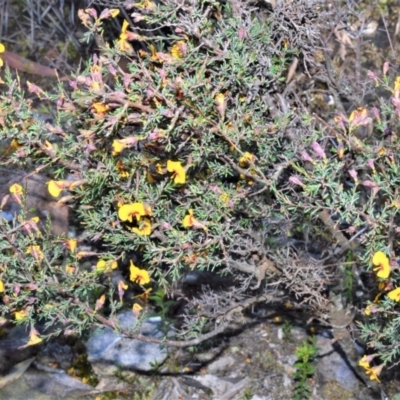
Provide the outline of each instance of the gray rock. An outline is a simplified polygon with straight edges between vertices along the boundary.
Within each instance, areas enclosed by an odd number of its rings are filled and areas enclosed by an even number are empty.
[[[167,357],[168,353],[166,348],[154,343],[148,343],[126,337],[115,331],[107,327],[106,328],[98,329],[93,332],[86,344],[88,359],[97,374],[103,376],[112,375],[118,370],[151,371],[157,366],[163,363]],[[162,338],[166,335],[161,326],[162,322],[160,317],[146,319],[136,333],[155,338]],[[137,319],[130,310],[119,314],[118,318],[121,328],[133,330],[137,323]]]
[[[356,359],[357,355],[354,355],[354,350],[343,345],[343,341],[334,343],[332,343],[332,338],[326,335],[318,335],[318,340],[317,344],[319,348],[318,355],[318,364],[317,369],[319,377],[322,382],[335,381],[345,390],[357,391],[363,380],[359,373],[357,366]]]

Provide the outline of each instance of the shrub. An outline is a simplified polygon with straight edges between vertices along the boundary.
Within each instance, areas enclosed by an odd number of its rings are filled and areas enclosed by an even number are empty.
[[[345,278],[345,289],[351,292],[345,260],[351,259],[365,276],[377,249],[393,255],[396,251],[398,197],[397,134],[398,81],[393,89],[387,76],[381,83],[393,94],[392,103],[337,115],[333,125],[309,114],[294,93],[284,87],[289,64],[313,65],[314,49],[320,34],[313,7],[277,6],[272,10],[205,2],[181,6],[170,0],[158,5],[148,1],[131,6],[135,30],[124,20],[117,40],[104,46],[65,86],[61,82],[54,93],[47,93],[31,83],[27,89],[39,99],[57,105],[55,121],[45,123],[37,119],[19,84],[6,72],[7,93],[1,96],[0,139],[21,147],[3,159],[4,164],[48,173],[50,194],[69,202],[79,241],[90,242],[91,251],[74,250],[75,239],[24,233],[22,226],[28,217],[23,211],[16,225],[1,224],[1,280],[4,286],[2,314],[17,312],[23,322],[41,320],[54,328],[41,336],[80,332],[95,322],[115,326],[115,313],[126,305],[142,316],[165,295],[170,299],[180,297],[186,301],[179,336],[182,345],[195,344],[223,331],[233,316],[254,304],[284,300],[294,295],[301,304],[308,304],[318,318],[327,308],[326,288]],[[90,36],[101,36],[110,18],[120,18],[116,9],[79,11]],[[397,331],[394,302],[385,299],[383,316],[390,332]],[[207,285],[196,295],[181,292],[181,283],[202,277]],[[386,335],[379,350],[384,362],[392,361],[398,352]],[[372,343],[372,333],[382,322],[363,326],[364,336]],[[394,275],[383,291],[396,286]],[[340,292],[344,285],[336,283],[335,291]]]

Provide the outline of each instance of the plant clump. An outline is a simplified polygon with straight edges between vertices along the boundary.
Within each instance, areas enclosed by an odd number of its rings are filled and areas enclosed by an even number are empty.
[[[345,267],[348,259],[361,273],[376,280],[380,298],[367,306],[368,318],[360,326],[368,344],[375,347],[386,365],[399,356],[393,341],[398,330],[397,303],[400,299],[395,258],[398,248],[398,135],[400,78],[389,76],[387,68],[383,78],[372,77],[392,95],[389,103],[337,113],[331,124],[307,112],[307,104],[300,107],[297,97],[285,89],[288,68],[296,59],[306,68],[315,64],[313,49],[320,33],[313,8],[277,5],[272,11],[239,3],[198,2],[178,6],[173,0],[157,4],[150,1],[126,4],[129,21],[115,8],[80,10],[79,17],[91,36],[101,37],[108,21],[119,21],[121,28],[113,42],[107,43],[67,83],[61,82],[52,94],[30,83],[28,97],[6,69],[3,77],[7,91],[0,95],[0,139],[13,144],[2,156],[1,164],[48,175],[47,191],[61,205],[68,204],[78,235],[53,236],[49,230],[37,229],[23,209],[15,218],[0,224],[0,290],[3,297],[2,315],[31,325],[31,344],[58,334],[79,334],[95,323],[116,327],[116,312],[128,306],[141,319],[158,307],[167,315],[163,303],[179,297],[184,303],[177,340],[164,342],[176,346],[194,345],[224,331],[236,314],[254,305],[295,300],[322,319],[329,303],[329,291],[341,293],[341,280],[349,279]],[[56,117],[51,123],[36,119],[29,96],[54,103]],[[21,186],[10,188],[10,194],[23,203],[28,195]],[[35,328],[37,321],[44,321],[48,329],[39,333]],[[184,292],[188,282],[202,290]]]

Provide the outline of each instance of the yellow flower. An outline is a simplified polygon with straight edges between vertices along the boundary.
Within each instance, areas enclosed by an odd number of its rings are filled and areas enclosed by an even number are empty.
[[[69,238],[71,239],[68,239],[66,243],[66,247],[73,253],[75,252],[77,245],[77,240],[75,239]]]
[[[23,188],[18,184],[13,184],[9,189],[10,193],[12,194],[19,195],[23,195]]]
[[[366,368],[366,374],[369,375],[370,380],[376,380],[379,382],[378,376],[379,376],[383,368],[383,364],[381,364],[381,365],[370,368]]]
[[[2,280],[0,280],[0,293],[3,293],[5,291],[4,284]]]
[[[379,278],[387,279],[389,277],[390,273],[390,266],[388,257],[381,251],[378,251],[374,254],[372,262],[372,264],[378,268],[373,268]]]
[[[135,266],[131,260],[130,263],[130,280],[133,282],[143,285],[150,283],[150,277],[147,271],[146,270],[142,270]]]
[[[369,368],[370,366],[370,361],[371,361],[365,354],[359,361],[358,365],[364,368]]]
[[[129,177],[130,174],[121,160],[118,160],[116,164],[116,168],[118,171],[119,175],[121,178],[125,178]]]
[[[168,172],[172,172],[174,173],[173,177],[175,185],[176,184],[185,184],[186,180],[186,172],[185,170],[182,166],[180,162],[176,162],[169,160],[167,162],[167,170]]]
[[[132,203],[130,204],[125,204],[120,207],[118,211],[118,215],[121,220],[123,221],[127,221],[131,222],[133,221],[133,217],[136,217],[136,219],[139,223],[141,217],[146,215],[146,213],[145,208],[143,203]]]
[[[183,227],[187,228],[188,227],[192,227],[198,222],[194,216],[193,215],[193,209],[189,209],[189,214],[185,216],[182,222],[183,226]]]
[[[39,263],[44,259],[44,255],[40,248],[40,246],[36,245],[33,245],[29,246],[26,252],[27,254],[31,254],[38,263]]]
[[[76,268],[74,266],[70,265],[66,265],[65,270],[68,274],[73,274],[75,272]]]
[[[139,228],[134,227],[134,228],[131,229],[132,232],[142,236],[149,236],[151,233],[151,222],[149,218],[141,218],[139,222]]]
[[[120,154],[125,148],[134,146],[137,142],[143,138],[144,137],[136,136],[130,136],[132,137],[127,137],[123,139],[115,139],[113,142],[112,146],[113,148],[112,155],[116,156]]]
[[[116,140],[118,139],[114,140],[112,145],[113,149],[112,154],[113,155],[115,156],[119,154],[126,148],[126,144],[122,141],[124,140]]]
[[[147,289],[141,294],[133,297],[135,298],[139,298],[144,301],[147,302],[149,298],[150,293],[152,290],[152,288],[149,288]]]
[[[374,306],[375,308],[374,304],[369,304],[364,310],[364,315],[369,316],[370,316],[373,308]]]
[[[393,92],[395,96],[398,96],[400,92],[400,76],[397,76],[394,84],[394,88]]]
[[[48,182],[47,182],[49,193],[54,197],[58,197],[61,193],[63,189],[67,186],[66,181],[56,181],[52,180]]]
[[[101,260],[98,261],[96,265],[96,269],[102,272],[104,272],[112,270],[117,268],[118,266],[118,265],[117,261],[113,260],[106,261],[101,259]]]
[[[14,312],[15,319],[18,321],[20,321],[24,319],[28,316],[28,310],[27,309],[23,310]]]
[[[239,165],[240,167],[244,167],[248,166],[250,162],[254,162],[255,158],[256,157],[252,154],[248,152],[245,152],[243,156],[239,159]]]
[[[119,38],[118,42],[117,40],[117,45],[120,50],[126,52],[131,53],[133,50],[132,46],[128,43],[128,32],[127,30],[129,26],[129,22],[125,20],[124,20]]]
[[[152,10],[155,9],[156,6],[155,3],[150,0],[143,0],[138,3],[135,4],[136,7],[148,10]]]
[[[400,301],[400,287],[399,287],[387,293],[387,296],[392,300],[398,302]]]
[[[95,113],[99,115],[104,116],[107,111],[109,110],[109,106],[101,102],[97,102],[92,105]]]
[[[140,304],[136,303],[134,303],[132,307],[132,311],[135,316],[137,317],[139,316],[141,311],[143,308]]]
[[[0,44],[0,53],[4,53],[5,51],[5,47],[1,42]],[[2,58],[0,56],[0,66],[1,68],[4,64],[4,62]]]
[[[43,341],[38,334],[38,332],[34,329],[32,329],[30,334],[28,343],[24,346],[29,346],[38,344],[42,342]]]
[[[182,223],[182,224],[184,228],[193,227],[197,229],[203,229],[206,231],[207,231],[207,227],[196,219],[193,214],[193,209],[189,209],[189,214],[184,217]]]
[[[185,41],[178,41],[172,46],[171,51],[171,55],[176,58],[182,58],[185,56],[187,48]]]

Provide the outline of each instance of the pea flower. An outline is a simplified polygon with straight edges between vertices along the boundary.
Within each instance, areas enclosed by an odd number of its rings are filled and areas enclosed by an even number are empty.
[[[167,171],[173,173],[173,179],[175,184],[185,184],[186,180],[186,172],[182,165],[179,161],[174,161],[168,160],[167,163]]]
[[[369,124],[372,122],[372,118],[368,117],[368,110],[362,107],[357,108],[359,109],[353,111],[350,115],[348,120],[349,122],[349,126],[350,130],[357,128],[355,127],[364,126]]]
[[[239,166],[241,167],[245,167],[249,165],[250,163],[255,161],[255,156],[252,154],[248,152],[245,152],[241,158],[239,160]]]
[[[130,261],[130,280],[141,285],[144,285],[150,283],[150,277],[147,271],[143,269],[144,270],[140,269],[134,265],[132,261]]]
[[[25,347],[35,345],[40,343],[44,340],[41,338],[40,339],[39,333],[33,328],[32,328],[29,336],[29,340],[26,345],[25,345],[21,347]]]
[[[85,180],[70,181],[64,180],[56,181],[52,180],[48,182],[47,182],[49,194],[54,197],[58,197],[64,189],[73,189],[85,183]]]
[[[187,51],[187,45],[184,40],[183,42],[182,40],[177,42],[171,47],[171,55],[176,58],[182,58],[186,55]]]
[[[184,228],[192,227],[198,229],[202,229],[207,230],[206,226],[198,221],[194,216],[194,214],[193,209],[189,209],[188,213],[183,219],[182,224]]]
[[[29,314],[28,309],[23,310],[14,312],[15,320],[18,321],[24,320],[28,315]]]
[[[104,294],[100,296],[101,297],[97,299],[95,305],[95,310],[94,310],[95,312],[102,308],[104,305],[106,298],[105,294]]]
[[[217,109],[219,113],[221,118],[224,118],[227,105],[227,101],[225,95],[222,93],[220,93],[215,96],[215,100],[217,107]]]
[[[141,236],[149,236],[151,233],[151,222],[149,218],[142,218],[138,221],[139,223],[139,227],[133,227],[131,230],[132,232],[137,234]]]
[[[364,368],[369,368],[370,366],[370,362],[378,355],[376,354],[371,354],[369,355],[365,355],[359,360],[359,364],[358,365]]]
[[[30,246],[29,246],[26,252],[27,254],[31,254],[35,260],[39,263],[44,259],[44,255],[42,251],[41,250],[40,246],[36,245],[32,245]]]
[[[390,270],[390,265],[388,257],[381,251],[377,251],[374,255],[372,261],[373,265],[377,268],[373,268],[379,278],[386,279],[389,277],[391,269]]]
[[[101,259],[101,260],[98,261],[96,265],[96,269],[102,272],[107,271],[109,271],[117,268],[118,264],[117,261],[113,260],[106,261]]]
[[[125,20],[124,20],[119,38],[117,42],[117,45],[120,50],[124,52],[130,53],[134,52],[132,46],[128,43],[129,31],[128,33],[129,22]]]
[[[23,195],[23,188],[18,184],[13,184],[9,189],[10,193],[12,194],[19,195]]]
[[[132,311],[136,318],[137,317],[140,315],[140,314],[143,308],[140,304],[136,303],[134,303],[132,307]]]
[[[380,381],[378,377],[380,374],[383,368],[383,364],[381,364],[381,365],[369,368],[366,368],[366,374],[369,375],[370,380],[377,380],[379,383]]]
[[[387,296],[392,300],[398,302],[400,301],[400,287],[399,287],[387,293]]]
[[[125,290],[128,289],[128,285],[123,282],[125,281],[120,280],[118,284],[118,295],[121,302],[122,302],[124,293],[125,293]]]
[[[21,205],[22,204],[21,197],[23,194],[23,190],[22,186],[16,183],[9,188],[9,190],[12,195],[12,196],[17,203]]]
[[[104,116],[107,111],[109,110],[109,106],[108,105],[101,102],[95,102],[97,103],[93,103],[92,108],[93,106],[94,113],[98,114],[100,116]]]
[[[136,219],[138,223],[141,217],[146,215],[146,213],[145,208],[143,203],[132,203],[130,204],[125,204],[120,207],[118,211],[118,215],[121,220],[123,221],[127,221],[132,222],[134,216]]]
[[[66,241],[65,246],[72,252],[70,253],[74,253],[76,249],[77,245],[77,240],[71,238]]]
[[[135,145],[141,138],[141,137],[132,136],[122,139],[115,139],[113,142],[112,146],[113,148],[112,155],[116,156],[120,154],[125,148],[129,148]]]

